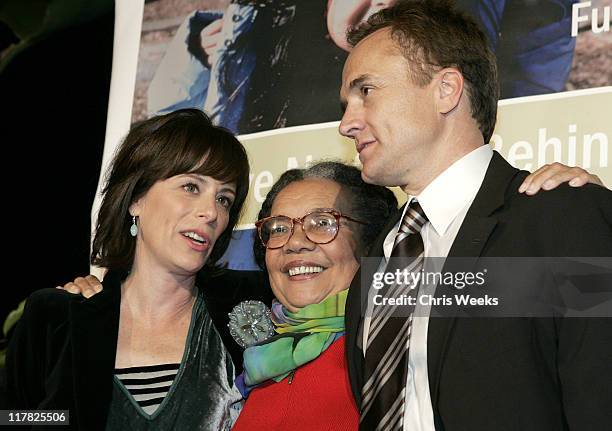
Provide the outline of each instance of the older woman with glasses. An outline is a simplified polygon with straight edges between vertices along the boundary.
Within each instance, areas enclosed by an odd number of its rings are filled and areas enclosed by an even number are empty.
[[[263,204],[256,224],[259,240],[255,242],[254,251],[258,263],[268,272],[271,288],[277,300],[272,304],[272,318],[277,334],[267,340],[247,348],[244,353],[244,372],[237,378],[238,385],[247,401],[233,430],[276,429],[309,430],[355,430],[358,426],[358,412],[350,390],[344,353],[344,310],[348,287],[359,267],[359,259],[385,225],[387,219],[397,208],[397,202],[392,192],[385,188],[364,183],[358,169],[340,163],[323,162],[306,169],[294,169],[283,174],[271,190]]]

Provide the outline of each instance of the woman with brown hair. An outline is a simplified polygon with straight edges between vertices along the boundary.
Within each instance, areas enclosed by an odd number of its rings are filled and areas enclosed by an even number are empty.
[[[89,299],[57,289],[43,289],[32,294],[12,338],[7,362],[9,385],[15,409],[69,410],[70,427],[77,429],[228,429],[238,411],[233,405],[241,398],[233,385],[234,367],[204,305],[202,290],[207,286],[196,286],[196,274],[205,266],[212,269],[227,247],[247,193],[249,166],[244,148],[230,132],[213,125],[205,114],[197,110],[180,110],[142,122],[131,130],[114,158],[99,214],[90,262],[109,269],[102,293]]]

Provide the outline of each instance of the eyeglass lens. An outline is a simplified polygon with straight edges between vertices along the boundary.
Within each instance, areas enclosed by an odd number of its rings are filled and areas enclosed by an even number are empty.
[[[338,224],[336,218],[333,214],[322,212],[314,212],[304,217],[302,222],[303,230],[307,238],[312,242],[321,244],[329,242],[334,239],[338,229]],[[270,248],[276,248],[284,246],[291,236],[292,219],[285,216],[278,216],[267,220],[261,227],[261,237],[265,245]],[[293,227],[295,229],[300,227]]]

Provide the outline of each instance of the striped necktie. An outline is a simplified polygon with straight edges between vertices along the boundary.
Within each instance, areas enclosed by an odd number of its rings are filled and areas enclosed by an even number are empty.
[[[404,305],[394,306],[382,304],[373,307],[365,353],[364,379],[365,383],[362,389],[361,415],[359,429],[363,431],[402,430],[403,422],[410,336],[414,306]],[[385,271],[394,273],[397,269],[417,273],[423,268],[424,243],[420,232],[427,219],[420,205],[416,200],[412,200],[405,214],[395,239],[390,260]],[[419,287],[409,284],[394,284],[383,287],[379,292],[384,298],[399,298],[404,295],[416,298]]]

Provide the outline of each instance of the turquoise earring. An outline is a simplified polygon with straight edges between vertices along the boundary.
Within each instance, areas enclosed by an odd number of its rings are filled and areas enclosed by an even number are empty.
[[[130,233],[132,237],[136,237],[138,232],[138,227],[136,223],[136,216],[132,216],[133,222],[130,228]]]

